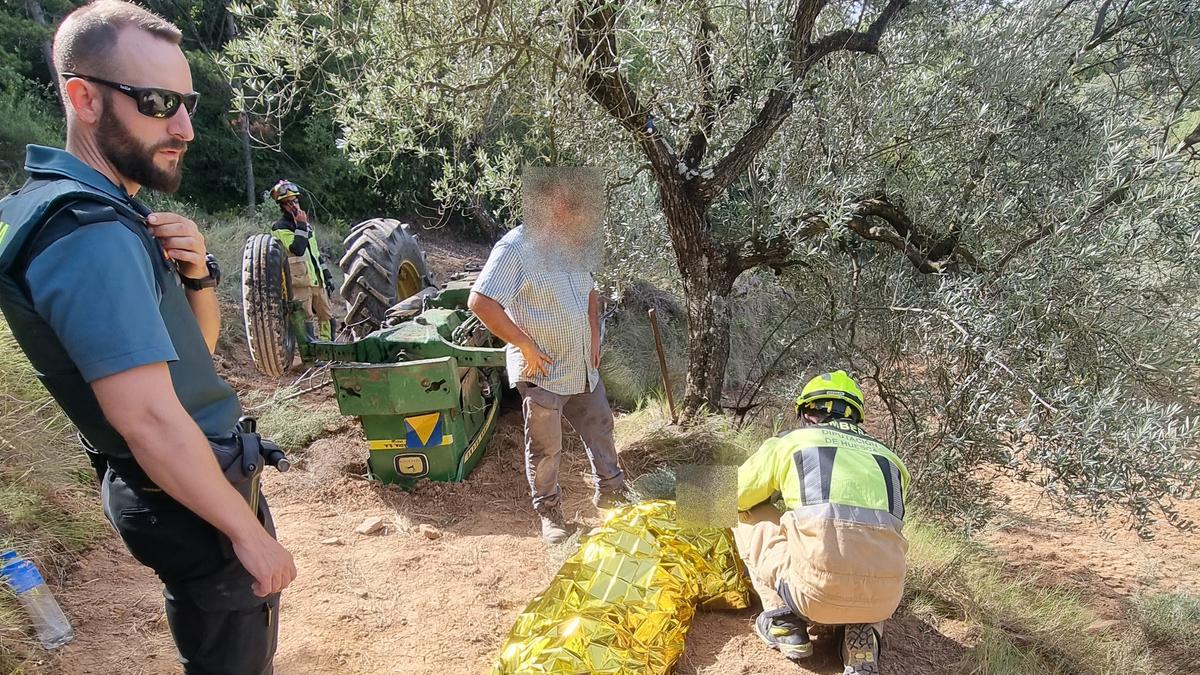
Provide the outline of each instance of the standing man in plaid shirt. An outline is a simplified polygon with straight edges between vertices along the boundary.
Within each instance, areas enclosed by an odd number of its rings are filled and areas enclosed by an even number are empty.
[[[521,394],[525,428],[525,460],[534,511],[540,516],[542,536],[547,543],[560,543],[569,535],[562,509],[558,476],[562,443],[562,417],[569,421],[584,443],[596,480],[593,501],[598,508],[609,508],[619,499],[625,485],[613,439],[613,417],[598,370],[600,359],[599,299],[591,269],[599,257],[598,236],[604,201],[604,181],[599,169],[550,167],[525,170],[523,178],[523,224],[511,231],[496,244],[471,293],[469,307],[493,333],[508,343],[508,378]]]

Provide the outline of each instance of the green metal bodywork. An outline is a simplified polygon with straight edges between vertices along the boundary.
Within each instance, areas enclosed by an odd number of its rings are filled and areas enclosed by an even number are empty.
[[[467,302],[474,275],[450,281],[437,294],[424,297],[421,308],[395,326],[383,328],[353,342],[310,341],[303,326],[303,311],[291,313],[301,359],[330,362],[340,412],[360,418],[370,449],[368,466],[371,476],[383,482],[410,487],[423,478],[446,482],[462,482],[479,461],[495,426],[503,384],[505,350],[467,308]]]

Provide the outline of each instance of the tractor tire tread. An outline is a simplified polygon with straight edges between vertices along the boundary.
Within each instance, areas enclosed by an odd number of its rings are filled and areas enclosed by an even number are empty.
[[[345,328],[353,338],[360,338],[380,327],[389,308],[404,298],[397,297],[397,279],[401,265],[407,261],[415,266],[424,283],[430,283],[430,276],[420,244],[404,227],[401,222],[391,219],[371,219],[353,227],[344,242],[346,251],[339,262],[346,276],[339,292],[347,304]]]
[[[296,344],[290,332],[287,304],[290,294],[290,283],[279,284],[287,275],[286,256],[280,243],[270,234],[260,234],[249,237],[243,250],[242,269],[242,306],[245,332],[252,360],[257,370],[270,377],[280,377],[290,368]]]

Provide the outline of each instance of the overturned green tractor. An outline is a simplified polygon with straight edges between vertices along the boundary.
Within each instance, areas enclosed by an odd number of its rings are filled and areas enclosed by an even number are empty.
[[[395,221],[369,221],[351,230],[341,264],[347,278],[341,289],[347,304],[346,331],[353,338],[343,341],[314,340],[303,306],[288,295],[287,276],[276,272],[278,266],[244,267],[243,278],[247,333],[255,366],[265,374],[276,376],[277,355],[290,348],[288,365],[296,353],[304,363],[330,362],[336,398],[342,413],[360,418],[369,448],[368,471],[375,479],[408,487],[423,479],[447,482],[463,481],[480,460],[494,428],[503,391],[504,345],[467,308],[467,300],[477,274],[464,271],[440,287],[432,284],[417,240]],[[250,318],[270,317],[276,332],[287,338],[272,338],[278,350],[255,350]],[[272,285],[279,290],[264,294],[258,285]]]

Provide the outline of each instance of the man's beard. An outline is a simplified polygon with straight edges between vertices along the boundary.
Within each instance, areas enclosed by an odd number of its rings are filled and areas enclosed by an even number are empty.
[[[602,232],[599,223],[588,220],[572,222],[557,222],[535,218],[524,223],[528,246],[526,250],[531,256],[531,265],[537,268],[552,269],[566,271],[594,271],[598,266],[602,255],[603,245]]]
[[[105,106],[97,131],[97,140],[100,151],[122,176],[147,188],[169,194],[174,193],[181,184],[183,157],[188,144],[175,138],[169,138],[148,148],[129,131],[111,111],[111,106]],[[165,171],[154,164],[154,159],[158,152],[164,149],[178,150],[180,153],[174,167]]]

